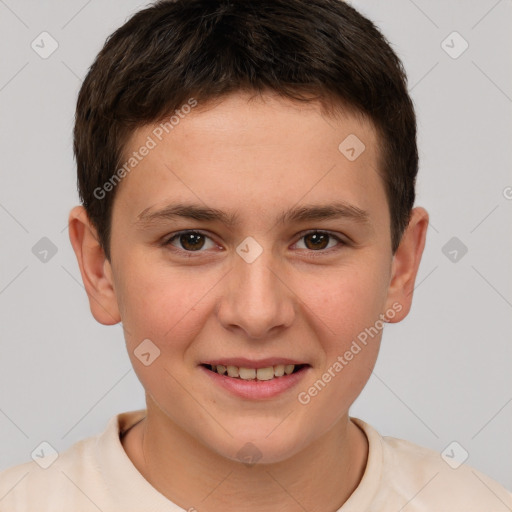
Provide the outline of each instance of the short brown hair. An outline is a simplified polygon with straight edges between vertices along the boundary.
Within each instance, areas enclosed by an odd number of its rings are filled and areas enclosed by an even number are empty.
[[[135,128],[159,121],[192,98],[204,103],[238,91],[271,92],[300,101],[309,101],[313,98],[347,107],[371,120],[379,136],[379,170],[385,185],[391,220],[391,243],[394,254],[408,223],[415,198],[415,181],[418,168],[415,114],[402,64],[385,38],[372,22],[342,0],[161,0],[135,14],[109,37],[87,74],[78,96],[74,134],[74,149],[77,165],[79,196],[96,230],[106,255],[110,259],[110,230],[112,209],[116,188],[100,199],[97,193],[120,166],[124,147]]]

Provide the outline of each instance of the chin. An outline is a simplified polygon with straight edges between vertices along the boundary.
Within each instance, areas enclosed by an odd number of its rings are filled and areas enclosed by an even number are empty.
[[[255,464],[272,464],[282,462],[296,455],[306,444],[305,436],[296,436],[284,427],[276,427],[276,422],[259,422],[242,430],[233,430],[233,438],[224,437],[217,443],[208,442],[207,446],[220,455],[230,460],[251,466]]]

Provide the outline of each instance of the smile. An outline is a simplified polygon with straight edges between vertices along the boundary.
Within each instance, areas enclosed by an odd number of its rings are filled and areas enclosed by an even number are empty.
[[[280,364],[258,368],[250,368],[231,365],[225,365],[219,364],[215,365],[205,364],[204,367],[211,371],[220,375],[227,376],[236,379],[248,381],[268,381],[295,373],[301,370],[305,365],[301,364],[297,365],[293,364]]]
[[[250,359],[242,357],[226,358],[202,361],[198,366],[214,389],[226,391],[231,395],[246,400],[266,400],[276,398],[280,396],[293,396],[285,393],[296,387],[313,369],[311,365],[302,363],[301,359],[292,359],[280,357],[271,357],[263,359]]]

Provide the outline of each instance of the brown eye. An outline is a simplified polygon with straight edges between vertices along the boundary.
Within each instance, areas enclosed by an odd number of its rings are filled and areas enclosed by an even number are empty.
[[[185,232],[178,233],[171,237],[165,244],[172,246],[178,250],[190,252],[205,252],[201,249],[207,248],[205,249],[211,248],[215,245],[208,236],[196,231],[191,231]],[[210,244],[208,247],[208,240]]]
[[[335,247],[336,245],[343,246],[344,244],[342,240],[336,236],[327,232],[319,231],[312,231],[302,236],[298,243],[304,240],[303,245],[305,246],[300,248],[304,248],[311,251],[319,252],[325,249],[329,249]]]
[[[204,244],[204,235],[197,233],[188,233],[180,235],[179,240],[183,248],[187,250],[197,250],[202,248]]]
[[[308,248],[313,250],[318,249],[324,249],[328,244],[329,235],[322,233],[312,233],[304,236],[305,244]]]

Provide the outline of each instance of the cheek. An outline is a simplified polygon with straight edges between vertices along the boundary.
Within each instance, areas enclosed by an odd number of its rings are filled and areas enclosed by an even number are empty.
[[[129,271],[124,273],[123,286],[119,289],[123,296],[123,308],[121,313],[127,350],[134,370],[146,391],[158,403],[171,403],[180,404],[180,408],[184,413],[191,405],[186,400],[179,383],[187,377],[185,360],[188,348],[201,330],[201,319],[198,314],[201,298],[211,286],[203,277],[192,278],[179,273],[176,269],[169,270],[155,265],[147,267],[130,262],[126,267]]]
[[[317,327],[322,330],[322,335],[317,338],[323,343],[325,352],[330,355],[344,351],[345,347],[363,331],[375,324],[384,308],[387,294],[385,272],[375,260],[366,264],[360,262],[337,269],[335,272],[331,271],[321,279],[306,278],[303,282],[302,289],[303,302],[317,320]]]
[[[366,384],[373,370],[378,354],[384,324],[380,318],[385,303],[386,291],[385,282],[378,271],[372,271],[371,267],[360,269],[354,267],[340,272],[337,278],[326,281],[323,286],[317,286],[314,293],[310,291],[306,304],[311,311],[310,318],[315,318],[316,337],[321,347],[317,361],[318,365],[311,377],[298,391],[297,402],[307,416],[317,418],[319,424],[326,430],[337,421],[347,412]]]
[[[202,309],[202,300],[214,287],[219,277],[207,271],[186,272],[178,269],[154,265],[143,266],[134,261],[125,266],[130,271],[125,271],[120,290],[123,305],[121,313],[128,348],[133,350],[143,339],[149,339],[156,344],[163,354],[182,352],[200,331],[202,318],[200,313]]]

